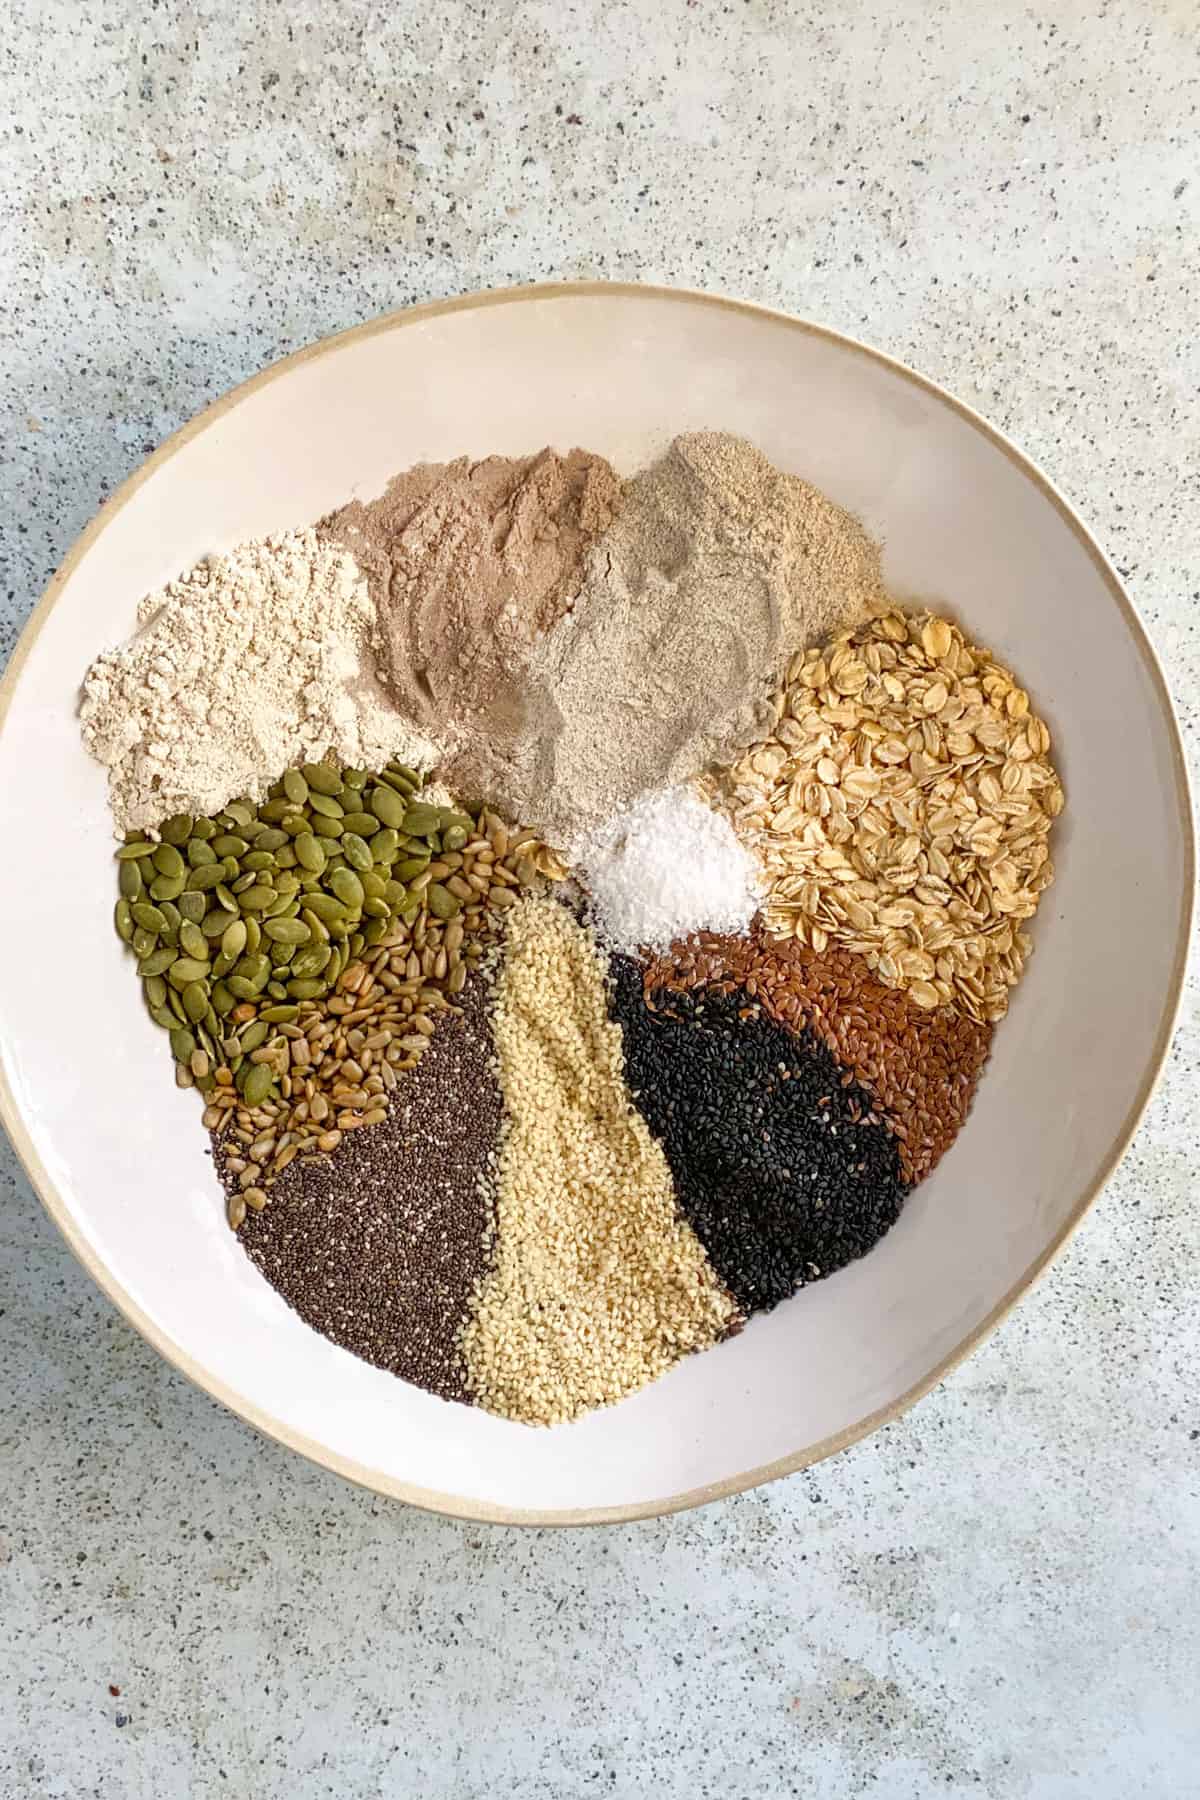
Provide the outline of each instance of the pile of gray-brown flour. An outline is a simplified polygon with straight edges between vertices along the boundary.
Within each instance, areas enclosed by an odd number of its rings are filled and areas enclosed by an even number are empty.
[[[534,647],[520,681],[500,696],[448,765],[448,780],[469,798],[483,797],[570,851],[585,833],[648,790],[686,782],[714,762],[727,762],[772,723],[771,701],[791,654],[886,603],[878,550],[859,522],[804,481],[776,469],[754,445],[726,433],[702,432],[678,437],[663,457],[627,483],[611,526],[588,550],[576,604]]]
[[[381,687],[376,672],[379,632],[366,582],[352,555],[310,529],[250,542],[200,564],[139,604],[137,633],[129,643],[96,659],[85,676],[80,716],[85,746],[108,769],[112,809],[119,829],[152,829],[173,813],[214,814],[234,797],[260,798],[288,766],[332,752],[348,764],[376,769],[393,756],[422,768],[434,763],[441,748],[402,717]]]

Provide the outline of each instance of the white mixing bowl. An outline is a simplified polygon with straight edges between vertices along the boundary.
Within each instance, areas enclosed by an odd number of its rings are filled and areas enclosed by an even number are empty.
[[[31,620],[0,688],[0,907],[0,1115],[50,1213],[101,1288],[168,1360],[259,1428],[345,1476],[426,1507],[481,1520],[576,1522],[627,1519],[699,1503],[793,1470],[836,1451],[912,1403],[992,1328],[1066,1240],[1127,1146],[1167,1049],[1183,973],[1193,889],[1193,842],[1183,757],[1162,673],[1118,578],[1065,502],[1029,462],[963,404],[889,358],[823,328],[732,301],[672,291],[592,284],[492,294],[405,311],[327,340],[266,370],[178,433],[113,497],[77,543]],[[875,1251],[617,1407],[544,1432],[439,1401],[352,1357],[305,1327],[266,1283],[226,1227],[194,1095],[180,1093],[111,924],[114,878],[104,775],[82,752],[75,714],[80,676],[91,657],[131,632],[137,599],[211,550],[313,520],[349,495],[374,496],[392,472],[417,460],[584,444],[630,472],[681,429],[738,431],[860,515],[885,544],[885,572],[894,591],[945,606],[1014,666],[1052,730],[1069,803],[1053,842],[1058,876],[1034,924],[1035,951],[960,1139]]]

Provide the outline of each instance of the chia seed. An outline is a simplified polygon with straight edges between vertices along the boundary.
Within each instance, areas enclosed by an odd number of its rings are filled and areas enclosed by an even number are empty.
[[[446,1399],[467,1399],[466,1378],[456,1343],[469,1296],[488,1259],[493,1223],[489,1165],[501,1118],[501,1098],[492,1070],[487,981],[475,973],[460,997],[461,1012],[441,1014],[429,1050],[397,1090],[386,1121],[348,1134],[334,1155],[321,1161],[295,1162],[278,1178],[265,1211],[248,1214],[239,1240],[266,1278],[309,1326],[365,1360]]]
[[[905,1195],[896,1142],[874,1110],[872,1100],[809,1031],[792,1032],[767,1017],[746,990],[655,994],[653,1012],[644,1001],[642,967],[627,957],[613,958],[610,1009],[623,1030],[627,1076],[634,1100],[670,1163],[681,1211],[697,1233],[721,1281],[746,1312],[768,1310],[803,1286],[866,1254],[896,1221]]]

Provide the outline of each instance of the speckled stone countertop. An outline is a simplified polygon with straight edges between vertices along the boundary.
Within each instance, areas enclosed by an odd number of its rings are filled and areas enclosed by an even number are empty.
[[[9,1151],[0,1148],[0,1796],[111,1800],[641,1796],[1175,1800],[1200,1794],[1200,1209],[1197,1205],[1197,1036],[1194,994],[1157,1099],[1123,1167],[1053,1272],[980,1353],[910,1414],[828,1465],[702,1512],[616,1530],[530,1534],[449,1524],[353,1490],[258,1436],[171,1372],[95,1291],[48,1223]],[[462,290],[548,277],[625,277],[721,289],[803,312],[876,343],[945,383],[1017,438],[1081,508],[1125,574],[1168,670],[1194,750],[1200,697],[1198,44],[1194,0],[716,0],[367,6],[362,0],[17,0],[0,44],[4,308],[0,661],[54,567],[101,500],[162,437],[214,396],[285,351],[381,310]]]

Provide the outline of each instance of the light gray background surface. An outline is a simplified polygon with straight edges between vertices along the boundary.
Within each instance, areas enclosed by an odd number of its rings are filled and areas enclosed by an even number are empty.
[[[1198,1035],[1193,997],[1157,1100],[1124,1166],[1058,1266],[984,1350],[909,1416],[825,1467],[699,1513],[614,1531],[526,1534],[448,1524],[353,1490],[257,1436],[169,1371],[96,1292],[48,1223],[7,1147],[0,1161],[0,1795],[143,1800],[408,1796],[840,1797],[1161,1800],[1200,1794],[1200,1241],[1196,1165]],[[3,409],[0,660],[55,566],[101,500],[172,428],[270,359],[339,327],[414,300],[542,277],[624,277],[709,287],[779,304],[865,337],[942,381],[1015,436],[1082,509],[1124,573],[1165,661],[1194,750],[1200,689],[1197,415],[1200,30],[1194,0],[825,0],[546,0],[542,3],[19,0],[0,39],[0,405]]]

